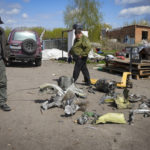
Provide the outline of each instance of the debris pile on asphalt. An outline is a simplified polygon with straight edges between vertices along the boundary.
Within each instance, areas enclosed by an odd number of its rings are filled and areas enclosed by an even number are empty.
[[[45,92],[52,95],[49,100],[48,100],[42,104],[41,108],[44,110],[51,109],[49,108],[56,107],[63,108],[66,116],[71,116],[75,114],[78,110],[82,110],[84,113],[74,122],[83,125],[87,123],[93,124],[112,123],[122,124],[126,124],[127,122],[123,113],[117,113],[109,112],[105,114],[99,114],[95,112],[87,112],[87,111],[86,107],[88,102],[85,99],[87,95],[84,91],[76,87],[76,86],[72,78],[70,77],[65,76],[61,76],[58,81],[58,85],[54,84],[47,83],[40,86],[40,92],[44,93]],[[88,92],[91,93],[95,94],[96,91],[103,92],[105,93],[101,98],[99,102],[100,105],[105,104],[112,104],[109,106],[115,106],[116,109],[130,109],[129,112],[129,117],[128,121],[129,125],[134,123],[135,114],[143,114],[145,118],[146,117],[150,117],[150,99],[149,99],[145,96],[141,95],[131,94],[130,93],[129,89],[125,88],[124,89],[122,93],[116,93],[115,91],[117,87],[115,81],[111,80],[103,79],[99,79],[94,85],[96,89],[97,90],[93,91],[93,87],[88,87]],[[138,108],[134,108],[133,102],[134,103],[138,103],[136,102],[140,102],[140,104]]]
[[[110,95],[107,94],[103,96],[100,100],[99,104],[107,103],[111,103],[115,105],[117,109],[128,109],[132,108],[132,105],[129,101],[129,96],[128,94],[129,92],[130,91],[125,88],[123,92],[123,94],[119,93],[115,93],[115,92]]]
[[[126,88],[125,87],[122,94],[120,93],[115,93],[115,89],[116,87],[114,86],[113,90],[107,90],[109,91],[104,90],[104,89],[109,86],[104,87],[103,85],[104,88],[100,90],[106,93],[100,100],[99,104],[110,103],[114,104],[114,107],[115,105],[117,109],[130,109],[129,114],[129,118],[128,122],[133,125],[135,116],[135,114],[143,114],[145,118],[146,117],[150,117],[150,101],[146,96],[134,94],[130,94],[128,89]],[[135,102],[141,102],[141,103],[138,108],[134,109],[132,109],[133,107],[133,103],[137,103]],[[105,85],[109,85],[107,84],[109,83],[105,84]]]
[[[127,123],[126,121],[123,113],[108,113],[101,115],[98,114],[93,112],[87,112],[83,113],[76,121],[75,119],[75,123],[77,123],[81,125],[83,125],[87,123],[94,124],[92,125],[97,124],[95,125],[99,124],[112,123],[122,124],[126,124]]]
[[[85,92],[82,90],[76,87],[74,83],[73,84],[73,80],[69,77],[68,77],[63,76],[59,78],[58,83],[60,85],[51,84],[47,83],[40,86],[40,92],[46,92],[50,94],[53,94],[48,101],[44,102],[41,107],[41,108],[45,110],[49,109],[53,107],[56,107],[63,108],[66,115],[71,115],[75,114],[77,110],[82,109],[86,106],[87,102],[86,100],[83,101],[78,98],[78,97],[82,98],[86,98],[87,97]]]

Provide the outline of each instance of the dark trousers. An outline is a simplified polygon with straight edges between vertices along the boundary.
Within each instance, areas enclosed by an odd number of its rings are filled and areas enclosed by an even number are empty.
[[[7,97],[7,83],[6,72],[5,65],[2,59],[0,61],[0,106],[6,103]]]
[[[86,65],[87,57],[83,57],[81,58],[77,57],[74,59],[75,63],[73,74],[74,81],[75,83],[78,78],[81,70],[82,72],[82,73],[84,77],[85,82],[89,85],[91,84],[90,79],[89,71],[88,70]]]

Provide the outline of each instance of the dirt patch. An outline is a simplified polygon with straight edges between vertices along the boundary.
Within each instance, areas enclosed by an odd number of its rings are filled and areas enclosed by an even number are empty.
[[[8,85],[8,103],[13,110],[10,112],[4,112],[0,109],[0,142],[1,150],[34,150],[32,149],[40,150],[42,149],[47,150],[51,149],[74,150],[92,149],[97,150],[120,150],[120,149],[124,150],[128,149],[133,150],[149,150],[150,144],[150,118],[144,118],[140,115],[136,116],[134,126],[127,125],[111,124],[98,125],[93,128],[87,124],[82,126],[74,123],[74,120],[78,118],[83,112],[77,112],[74,116],[65,118],[60,115],[64,114],[63,109],[55,108],[45,111],[41,114],[40,108],[41,102],[50,97],[50,95],[43,96],[38,93],[38,89],[33,89],[44,83],[55,83],[56,85],[56,80],[62,75],[72,76],[73,68],[73,64],[60,63],[53,61],[44,61],[41,67],[35,67],[23,66],[15,67],[15,66],[7,68]],[[125,113],[126,118],[128,121],[128,114],[129,110],[115,110],[107,105],[98,105],[99,100],[104,93],[96,92],[96,94],[89,94],[87,99],[89,102],[88,107],[88,111],[95,111],[101,114],[109,112],[121,112]],[[150,99],[150,80],[133,80],[134,87],[131,90],[132,93],[141,94],[146,96]],[[121,76],[115,75],[100,71],[94,70],[92,65],[88,65],[91,77],[94,78],[104,78],[113,79],[117,81],[121,81]],[[81,74],[77,86],[83,88],[87,93],[86,87],[79,84],[82,83],[83,77]],[[122,89],[117,89],[117,92],[122,92]]]

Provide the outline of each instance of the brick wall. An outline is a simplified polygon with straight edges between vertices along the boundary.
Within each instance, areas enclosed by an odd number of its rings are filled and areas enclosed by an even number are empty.
[[[121,38],[121,30],[119,29],[114,29],[116,30],[109,31],[106,33],[106,37],[110,39],[117,39],[119,42]]]
[[[142,40],[142,31],[148,31],[148,41],[150,41],[150,27],[143,26],[137,25],[130,25],[132,26],[128,26],[120,28],[110,31],[109,30],[106,34],[106,37],[110,39],[117,39],[118,41],[123,43],[125,39],[125,38],[127,35],[131,38],[135,39],[135,43],[140,43]]]
[[[148,41],[150,41],[150,27],[146,27],[142,26],[144,27],[140,26],[136,26],[135,31],[135,43],[140,43],[142,40],[142,31],[147,31],[148,33]]]

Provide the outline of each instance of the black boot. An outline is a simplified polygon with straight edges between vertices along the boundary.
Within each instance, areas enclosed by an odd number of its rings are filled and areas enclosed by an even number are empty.
[[[4,111],[11,111],[11,108],[6,104],[4,104],[0,106],[0,108]]]

